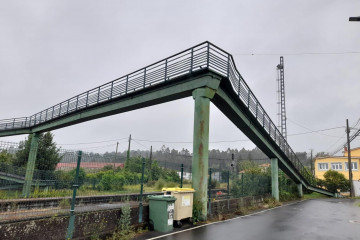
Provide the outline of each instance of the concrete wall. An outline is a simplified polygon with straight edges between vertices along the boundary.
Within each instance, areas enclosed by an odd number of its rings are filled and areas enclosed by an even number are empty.
[[[24,219],[19,221],[0,224],[0,240],[19,240],[61,240],[65,239],[68,224],[69,216],[55,216],[39,219]],[[75,223],[75,231],[73,235],[74,239],[90,239],[91,237],[100,236],[112,233],[116,229],[121,213],[121,209],[110,209],[112,210],[95,211],[76,214]],[[263,202],[265,196],[256,196],[252,197],[245,197],[236,199],[224,200],[219,200],[212,202],[211,210],[211,215],[233,213],[241,207],[255,206],[262,202]],[[138,225],[139,209],[137,205],[131,207],[131,225]],[[149,207],[147,203],[144,203],[143,214],[143,220],[144,224],[147,224],[149,220]],[[228,200],[229,202],[229,210],[228,207]]]
[[[23,220],[21,221],[3,224],[0,225],[0,239],[13,240],[19,240],[17,239],[26,240],[61,240],[65,239],[68,224],[69,216],[55,216],[47,218]],[[73,235],[73,239],[89,239],[92,237],[102,235],[113,232],[116,229],[118,221],[121,215],[121,209],[112,209],[112,210],[88,212],[79,214],[76,214],[75,223],[75,231]],[[133,206],[131,209],[131,225],[138,225],[139,210],[138,206]],[[148,216],[149,210],[147,204],[144,204],[143,215],[143,221],[148,223]]]

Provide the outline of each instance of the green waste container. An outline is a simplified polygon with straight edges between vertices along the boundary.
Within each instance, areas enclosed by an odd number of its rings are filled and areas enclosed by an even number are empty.
[[[173,228],[174,210],[176,198],[172,196],[164,195],[154,195],[148,197],[149,201],[149,212],[150,226],[155,230],[161,232],[168,232],[172,230]]]

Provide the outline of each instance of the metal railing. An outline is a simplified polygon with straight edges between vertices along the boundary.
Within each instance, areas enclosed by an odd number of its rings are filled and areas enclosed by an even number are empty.
[[[232,55],[218,47],[208,42],[205,42],[176,54],[129,74],[95,88],[71,98],[49,108],[28,117],[0,120],[0,131],[27,128],[41,124],[81,110],[111,101],[119,97],[165,82],[170,81],[175,78],[189,74],[204,69],[209,69],[229,79],[232,85],[233,89],[259,123],[288,158],[301,175],[311,184],[315,183],[315,178],[302,164],[296,156],[294,152],[270,118],[236,68]]]

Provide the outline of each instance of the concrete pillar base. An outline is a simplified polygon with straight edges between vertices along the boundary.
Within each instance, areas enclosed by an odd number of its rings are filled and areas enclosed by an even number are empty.
[[[271,160],[271,173],[272,191],[272,197],[275,198],[276,201],[279,201],[279,188],[278,171],[278,159],[274,158],[272,159]]]

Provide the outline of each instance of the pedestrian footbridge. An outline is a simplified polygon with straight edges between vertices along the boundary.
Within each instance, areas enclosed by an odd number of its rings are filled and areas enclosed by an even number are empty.
[[[252,141],[272,160],[273,186],[273,196],[278,199],[278,192],[277,173],[278,167],[297,183],[301,193],[303,186],[307,189],[331,196],[335,194],[315,186],[315,177],[304,167],[262,106],[237,69],[232,55],[209,42],[205,42],[200,44],[100,86],[80,94],[30,116],[3,120],[0,121],[0,137],[23,134],[33,134],[32,147],[34,151],[30,151],[29,162],[35,161],[37,144],[37,134],[43,132],[57,129],[99,118],[134,110],[191,96],[195,99],[193,149],[193,187],[197,190],[195,195],[203,204],[203,210],[206,217],[209,129],[209,107],[210,101],[216,106]],[[31,176],[27,176],[25,182],[31,180]],[[33,163],[29,163],[28,167],[33,168]]]

